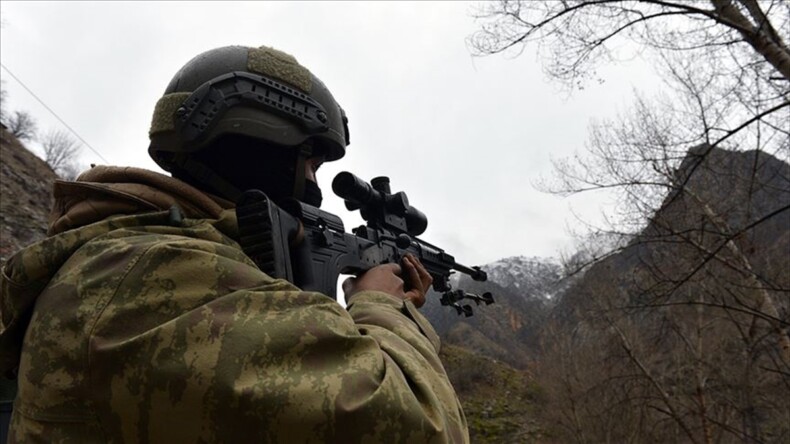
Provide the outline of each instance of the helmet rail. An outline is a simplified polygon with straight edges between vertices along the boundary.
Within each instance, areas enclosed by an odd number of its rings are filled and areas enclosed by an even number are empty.
[[[329,130],[326,111],[322,105],[307,95],[265,76],[237,71],[216,78],[204,84],[191,94],[187,100],[176,110],[176,129],[179,133],[183,142],[189,144],[200,140],[222,117],[227,110],[236,106],[250,106],[284,117],[300,126],[306,133],[311,135],[323,133]]]

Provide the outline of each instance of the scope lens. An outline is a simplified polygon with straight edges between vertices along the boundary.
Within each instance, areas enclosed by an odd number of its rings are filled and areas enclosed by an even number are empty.
[[[368,183],[349,172],[341,172],[333,179],[332,188],[336,195],[348,201],[361,205],[366,204],[375,199],[378,194]]]
[[[408,233],[413,236],[417,236],[425,232],[428,223],[426,215],[412,206],[409,206],[405,214],[408,229]]]

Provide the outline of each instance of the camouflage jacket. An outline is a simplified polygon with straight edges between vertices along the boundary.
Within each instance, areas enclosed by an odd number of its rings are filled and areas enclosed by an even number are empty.
[[[232,442],[306,443],[311,442],[468,442],[468,434],[462,409],[438,357],[439,337],[413,305],[384,293],[364,292],[352,297],[346,309],[325,295],[301,291],[284,280],[275,280],[260,271],[234,241],[235,217],[231,204],[210,197],[173,178],[134,168],[96,167],[76,181],[55,184],[56,203],[51,220],[50,237],[15,254],[3,268],[0,297],[0,372],[18,370],[19,389],[12,420],[10,442],[155,442],[159,443]],[[173,217],[172,204],[181,208],[186,218]]]

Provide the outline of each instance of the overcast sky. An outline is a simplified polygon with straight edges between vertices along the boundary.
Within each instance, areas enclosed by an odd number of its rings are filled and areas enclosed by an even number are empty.
[[[445,249],[460,262],[474,266],[510,256],[556,256],[574,246],[568,229],[581,229],[578,219],[595,220],[606,198],[587,195],[565,199],[535,191],[533,182],[552,175],[551,160],[566,157],[583,148],[591,119],[612,117],[630,103],[635,88],[644,91],[657,83],[650,71],[638,61],[604,70],[605,84],[592,84],[569,97],[545,77],[532,47],[519,56],[472,57],[465,40],[476,28],[473,3],[447,2],[396,3],[175,2],[171,3],[137,2],[0,2],[0,61],[112,164],[135,166],[160,171],[147,154],[147,133],[154,105],[175,72],[197,53],[225,45],[272,46],[292,54],[326,84],[349,116],[352,142],[344,159],[321,167],[318,180],[324,192],[324,208],[343,217],[349,230],[362,220],[348,213],[331,191],[330,182],[337,172],[348,170],[367,180],[380,175],[389,175],[394,191],[406,190],[411,202],[429,216],[429,229],[421,238]],[[0,75],[8,94],[7,110],[27,110],[38,119],[40,130],[64,128],[3,69]],[[81,157],[84,164],[105,162],[85,148]]]

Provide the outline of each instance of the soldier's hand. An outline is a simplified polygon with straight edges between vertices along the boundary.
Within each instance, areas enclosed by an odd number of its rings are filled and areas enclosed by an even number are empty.
[[[431,276],[417,258],[409,253],[402,258],[401,265],[395,264],[384,264],[373,268],[356,278],[349,278],[343,284],[343,288],[347,301],[352,295],[362,291],[381,291],[412,302],[417,307],[421,307],[425,302],[425,296],[433,281]]]
[[[411,254],[407,254],[402,260],[403,271],[406,277],[406,297],[413,302],[415,306],[419,308],[425,303],[427,291],[428,291],[433,282],[433,279],[426,269],[419,260],[419,259]]]

